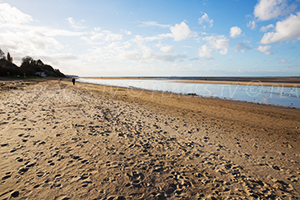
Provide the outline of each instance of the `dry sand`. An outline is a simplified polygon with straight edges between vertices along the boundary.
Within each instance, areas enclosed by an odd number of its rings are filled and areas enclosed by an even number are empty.
[[[0,199],[184,199],[300,199],[300,149],[299,145],[300,129],[300,109],[295,109],[241,102],[187,96],[164,93],[82,84],[71,85],[70,80],[35,81],[18,83],[5,80],[0,82],[1,92],[0,103],[0,180]]]

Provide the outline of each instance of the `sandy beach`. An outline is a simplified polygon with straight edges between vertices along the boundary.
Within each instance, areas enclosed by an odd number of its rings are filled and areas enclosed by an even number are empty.
[[[242,102],[122,88],[80,83],[73,86],[69,79],[25,81],[0,80],[0,180],[0,199],[101,199],[105,200],[122,199],[300,199],[300,148],[299,144],[300,134],[300,109],[296,109]]]

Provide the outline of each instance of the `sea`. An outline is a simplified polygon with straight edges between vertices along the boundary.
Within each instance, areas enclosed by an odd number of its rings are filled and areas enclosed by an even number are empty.
[[[247,85],[216,84],[196,83],[188,83],[175,81],[178,78],[172,77],[167,79],[164,77],[158,77],[152,78],[144,77],[142,78],[116,78],[108,79],[78,78],[77,81],[79,82],[126,88],[127,88],[128,95],[137,95],[141,93],[133,93],[133,89],[156,91],[164,92],[169,94],[188,95],[203,97],[216,98],[237,101],[241,101],[262,104],[272,105],[295,108],[300,108],[300,88],[297,88],[296,83],[294,87],[287,87],[279,86],[282,84],[276,84],[273,86],[254,85],[250,80]],[[229,79],[224,79],[225,80],[231,80]],[[167,97],[166,93],[164,96]]]

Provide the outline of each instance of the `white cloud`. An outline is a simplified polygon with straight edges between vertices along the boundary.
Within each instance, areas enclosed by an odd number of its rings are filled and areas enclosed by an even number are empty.
[[[280,63],[285,63],[287,60],[283,58],[280,60]]]
[[[140,36],[141,35],[137,35],[129,41],[124,42],[120,41],[116,41],[112,43],[104,44],[96,46],[90,50],[89,57],[91,60],[91,62],[100,62],[104,60],[107,61],[129,61],[139,63],[147,63],[155,61],[169,62],[173,62],[180,59],[186,58],[186,56],[181,54],[173,53],[173,47],[170,45],[163,45],[159,42],[156,46],[162,50],[157,52],[150,47],[147,42],[151,42],[154,40],[149,40],[149,38]]]
[[[141,22],[140,26],[144,27],[151,26],[155,26],[163,28],[170,28],[171,26],[170,25],[160,24],[154,21],[143,21],[145,22]]]
[[[63,45],[55,39],[49,35],[53,35],[62,34],[62,30],[51,29],[44,27],[38,27],[27,25],[27,23],[33,21],[32,17],[22,12],[16,8],[6,3],[0,5],[0,20],[1,28],[5,28],[0,34],[1,47],[8,50],[12,50],[11,53],[13,53],[15,57],[22,57],[29,54],[32,56],[39,54],[40,55],[54,49],[59,50],[63,48]],[[67,35],[67,32],[63,33]]]
[[[208,47],[207,45],[203,45],[199,51],[198,53],[199,57],[209,59],[207,60],[211,60],[213,59],[211,54],[213,53],[213,50],[208,48]]]
[[[19,65],[21,62],[22,57],[29,55],[35,59],[45,59],[43,61],[49,64],[56,64],[60,62],[54,61],[57,58],[62,58],[62,60],[66,60],[71,57],[66,53],[58,53],[68,46],[64,46],[55,36],[79,36],[87,33],[85,32],[76,32],[67,30],[51,28],[50,27],[42,26],[31,25],[31,22],[35,21],[30,15],[26,14],[14,7],[13,7],[6,3],[0,3],[0,34],[1,48],[7,52],[9,52],[14,58],[14,62]],[[61,68],[63,72],[65,68],[65,63]]]
[[[87,33],[85,32],[77,32],[66,30],[60,29],[50,28],[43,26],[37,26],[29,25],[28,23],[32,21],[34,21],[31,16],[24,13],[17,9],[18,8],[13,7],[6,3],[2,4],[0,4],[0,20],[1,28],[2,28],[7,32],[11,31],[19,35],[23,32],[24,35],[36,34],[40,34],[46,36],[44,37],[65,36],[79,36],[85,34]],[[3,35],[5,35],[5,32],[3,32]]]
[[[234,50],[235,48],[235,52],[241,51],[243,53],[246,51],[244,50],[249,50],[253,48],[249,45],[250,46],[248,46],[241,42],[239,42],[235,45]]]
[[[92,47],[88,50],[87,56],[85,56],[85,60],[86,60],[92,63],[102,62],[109,61],[115,61],[122,60],[121,56],[125,53],[123,52],[130,52],[131,47],[133,47],[133,43],[128,41],[123,42],[121,41],[112,41],[114,42],[101,43],[99,46],[98,43],[91,43]]]
[[[207,41],[209,45],[210,44],[211,45],[213,49],[218,50],[221,55],[223,55],[227,54],[228,48],[230,43],[229,39],[228,39],[223,35],[219,35],[215,36],[208,36],[203,38],[203,40]]]
[[[260,0],[254,9],[254,16],[259,20],[264,21],[276,18],[281,15],[285,15],[295,10],[296,6],[295,4],[288,6],[288,4],[286,0]]]
[[[227,54],[230,42],[224,35],[218,35],[214,36],[207,36],[201,39],[204,41],[206,41],[207,44],[206,45],[202,45],[201,49],[199,49],[198,53],[199,57],[205,58],[209,60],[212,60],[212,53],[218,51],[218,53],[222,55],[226,55]]]
[[[159,48],[160,48],[161,51],[166,53],[174,51],[173,50],[173,46],[171,45],[162,45],[160,41],[156,46]]]
[[[72,65],[73,67],[75,63],[79,61],[79,57],[73,54],[69,53],[59,53],[55,54],[51,54],[51,56],[43,55],[39,55],[41,56],[37,57],[43,61],[47,62],[48,64],[57,66],[58,65],[66,65],[66,63],[70,64],[72,63],[71,67]],[[67,71],[68,67],[63,71],[64,74],[66,70]],[[71,71],[70,73],[72,73]]]
[[[87,34],[87,32],[83,32],[71,31],[68,30],[51,28],[43,26],[36,26],[24,24],[1,24],[0,28],[1,28],[6,31],[12,30],[13,31],[18,31],[23,32],[34,31],[45,35],[46,36],[52,37],[57,36],[80,36],[86,34]]]
[[[160,49],[161,51],[167,53],[168,52],[172,52],[173,50],[173,46],[169,45],[165,45],[167,46],[162,46]]]
[[[69,23],[72,27],[75,23],[74,19],[71,17],[69,17],[65,19],[69,22]]]
[[[142,59],[145,60],[145,59],[148,60],[153,56],[152,49],[145,44],[145,41],[143,37],[139,35],[136,35],[134,39],[132,41],[137,44],[138,49],[135,50],[138,51],[138,54],[142,54]]]
[[[144,51],[140,49],[136,49],[134,50],[121,52],[117,57],[124,61],[144,62],[160,61],[167,62],[173,62],[179,59],[183,59],[187,57],[176,53],[154,52],[152,50],[148,49],[150,51]]]
[[[143,40],[148,42],[157,40],[161,40],[167,38],[174,38],[174,35],[172,33],[168,33],[166,34],[160,34],[155,36],[147,37],[143,37]]]
[[[58,36],[79,36],[87,34],[87,32],[77,32],[65,30],[59,29],[55,29],[44,27],[32,27],[32,29],[38,32],[40,32],[47,36],[51,37]]]
[[[236,26],[232,27],[231,26],[230,33],[230,37],[233,38],[234,38],[240,35],[242,32],[241,28],[240,28]]]
[[[107,30],[103,30],[100,32],[93,32],[91,37],[90,38],[90,39],[92,42],[99,41],[99,40],[102,41],[110,42],[120,40],[122,40],[123,36],[122,34],[117,34],[110,32],[112,31]]]
[[[9,51],[13,57],[18,59],[14,59],[14,60],[17,64],[21,64],[20,63],[21,58],[27,55],[34,57],[40,58],[45,55],[49,55],[53,53],[53,51],[60,50],[64,47],[60,42],[55,39],[51,37],[46,36],[33,30],[31,31],[25,31],[27,32],[19,31],[7,31],[3,33],[0,33],[1,48],[5,49],[5,51]]]
[[[127,35],[131,35],[132,34],[131,31],[126,30],[122,29],[121,28],[121,32],[125,33]]]
[[[174,53],[155,53],[153,56],[154,59],[157,60],[167,62],[173,62],[178,59],[183,59],[187,57],[184,55],[182,55]]]
[[[260,46],[256,49],[259,51],[265,54],[266,55],[271,55],[272,53],[273,52],[269,51],[271,48],[271,46]]]
[[[266,26],[262,26],[260,29],[261,32],[267,32],[269,30],[274,28],[274,25],[272,24],[270,24]]]
[[[247,25],[247,27],[248,27],[252,30],[254,30],[256,27],[256,23],[253,19],[253,21],[249,21]]]
[[[185,22],[181,22],[180,24],[176,24],[175,26],[170,27],[170,29],[173,35],[175,41],[180,41],[185,39],[191,36],[192,32],[188,26]]]
[[[26,14],[22,12],[16,8],[11,6],[7,3],[0,3],[0,24],[18,24],[27,23],[33,21],[33,18],[29,15]]]
[[[278,21],[276,24],[275,32],[271,32],[265,33],[261,41],[262,44],[268,44],[286,40],[295,39],[300,40],[300,12],[299,12],[295,15],[291,14],[288,18],[282,21]]]
[[[213,26],[213,20],[209,18],[210,17],[206,14],[208,13],[204,13],[201,17],[202,18],[198,18],[198,23],[202,25],[203,25],[204,30],[206,27],[206,26],[202,24],[204,24],[208,23],[210,28],[211,27]]]
[[[121,41],[117,40],[113,42],[98,43],[102,45],[98,45],[97,41],[93,41],[89,38],[84,38],[94,46],[90,49],[88,55],[90,62],[96,63],[94,62],[113,61],[127,61],[139,63],[147,63],[155,61],[169,62],[173,62],[187,57],[185,55],[173,53],[173,45],[162,45],[160,41],[156,46],[161,50],[157,51],[151,48],[151,43],[155,40],[159,40],[166,37],[173,37],[173,34],[166,34],[163,36],[144,37],[140,35],[136,35],[134,38],[127,41]]]
[[[71,17],[70,17],[66,18],[66,19],[71,27],[75,29],[82,29],[86,27],[82,26],[75,22],[75,20]],[[80,20],[83,22],[84,22],[84,20]]]

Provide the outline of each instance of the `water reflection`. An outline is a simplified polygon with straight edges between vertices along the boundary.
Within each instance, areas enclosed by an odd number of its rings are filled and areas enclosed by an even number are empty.
[[[188,83],[177,82],[170,80],[143,80],[121,79],[78,79],[79,82],[98,84],[112,86],[124,87],[129,88],[128,92],[131,95],[140,95],[129,91],[131,87],[132,88],[142,89],[156,91],[168,92],[180,94],[184,94],[193,93],[199,96],[225,99],[250,102],[257,103],[277,105],[281,106],[290,107],[300,108],[300,93],[300,88],[292,87],[268,86],[254,86],[251,82],[247,85],[238,85],[216,84]]]

